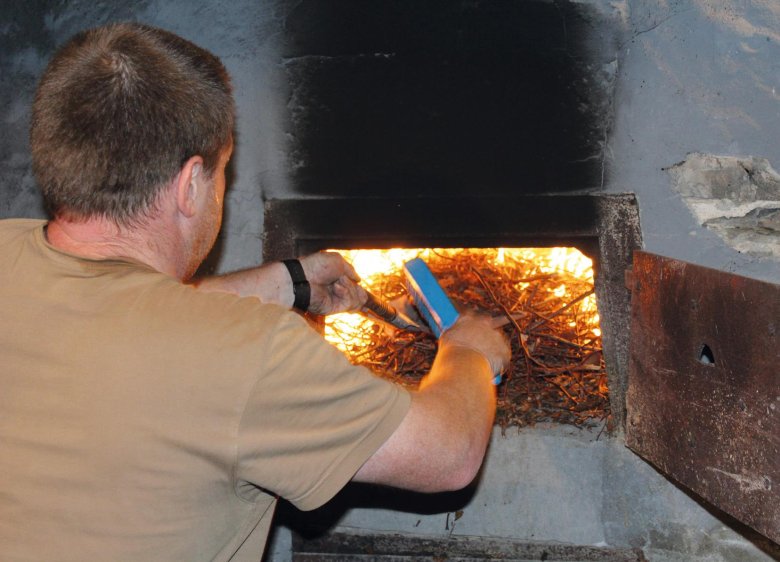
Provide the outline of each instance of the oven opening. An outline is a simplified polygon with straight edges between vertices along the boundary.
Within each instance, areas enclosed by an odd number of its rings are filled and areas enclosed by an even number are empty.
[[[532,426],[537,423],[550,422],[586,427],[606,426],[610,416],[608,379],[602,351],[600,320],[595,293],[593,260],[574,247],[496,247],[490,248],[432,248],[330,249],[344,255],[360,275],[362,285],[373,294],[414,317],[416,312],[406,290],[403,264],[414,258],[422,258],[457,309],[461,311],[474,310],[492,315],[497,329],[503,330],[511,343],[512,361],[498,388],[498,403],[495,423],[502,428]],[[409,388],[415,388],[430,368],[436,351],[436,338],[429,333],[398,330],[367,315],[345,312],[325,318],[323,329],[326,339],[345,353],[351,361]]]
[[[605,435],[620,436],[624,430],[628,360],[630,293],[628,286],[633,251],[641,246],[637,199],[632,194],[581,194],[577,195],[515,195],[506,197],[318,198],[268,200],[265,206],[263,251],[266,262],[326,249],[387,251],[386,257],[399,252],[420,252],[458,306],[478,306],[497,316],[504,314],[501,304],[511,310],[520,329],[510,323],[504,326],[514,346],[529,348],[516,350],[512,373],[498,390],[502,401],[497,421],[502,427],[530,425],[543,419],[582,426],[596,423],[606,427]],[[563,266],[551,265],[553,257],[570,253],[593,261],[582,268],[592,275],[586,286]],[[392,289],[392,275],[383,271],[376,282],[389,285],[380,295],[392,301],[400,288]],[[586,305],[599,315],[598,325],[583,326]],[[480,276],[496,294],[492,300]],[[360,270],[363,257],[352,259]],[[416,344],[435,346],[433,339]],[[448,249],[465,249],[450,256]],[[424,356],[414,357],[421,362],[429,360]],[[373,276],[361,271],[365,279]]]

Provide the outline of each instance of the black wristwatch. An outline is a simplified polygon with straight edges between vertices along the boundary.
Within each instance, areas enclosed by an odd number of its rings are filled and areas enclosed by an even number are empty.
[[[311,288],[310,284],[306,278],[302,265],[298,259],[288,259],[282,261],[289,273],[292,281],[293,287],[294,300],[293,307],[305,313],[309,308],[311,296]]]

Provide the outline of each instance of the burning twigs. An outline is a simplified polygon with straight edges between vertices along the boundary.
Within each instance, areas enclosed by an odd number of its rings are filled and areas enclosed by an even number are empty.
[[[555,422],[578,425],[595,425],[609,416],[607,379],[602,356],[592,277],[550,265],[549,254],[562,249],[506,250],[445,250],[427,251],[424,258],[446,292],[460,310],[474,309],[494,315],[510,338],[513,361],[500,386],[496,422],[502,427],[532,425],[539,422]],[[341,347],[354,363],[364,365],[376,373],[413,388],[431,367],[437,342],[428,334],[397,332],[363,319],[359,326],[348,329],[334,325],[326,329],[326,336]],[[397,271],[377,276],[377,283],[369,283],[373,292],[389,300],[405,295],[400,267]]]

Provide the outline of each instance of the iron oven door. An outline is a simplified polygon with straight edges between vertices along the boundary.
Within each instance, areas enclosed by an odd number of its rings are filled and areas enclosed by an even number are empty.
[[[675,481],[776,542],[780,542],[780,285],[771,284],[639,251],[635,252],[630,283],[632,291],[631,320],[631,347],[627,401],[626,439],[629,447]]]

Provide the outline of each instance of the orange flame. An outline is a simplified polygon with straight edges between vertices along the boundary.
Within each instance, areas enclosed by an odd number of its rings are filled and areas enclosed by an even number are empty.
[[[532,263],[537,274],[558,274],[562,282],[549,289],[554,296],[564,302],[577,296],[572,294],[567,279],[573,279],[593,285],[593,262],[575,248],[563,247],[549,248],[497,248],[481,249],[443,248],[331,250],[340,253],[351,263],[361,278],[362,285],[376,294],[382,295],[382,282],[389,275],[398,275],[406,261],[419,256],[427,261],[451,257],[462,252],[481,253],[495,268],[511,270],[513,264]],[[327,340],[349,355],[359,353],[371,339],[371,333],[383,329],[362,315],[353,312],[328,316],[325,320],[324,335]],[[600,337],[599,320],[595,297],[592,293],[579,303],[578,320],[583,321],[595,338]],[[519,280],[515,286],[522,291],[531,284]]]

